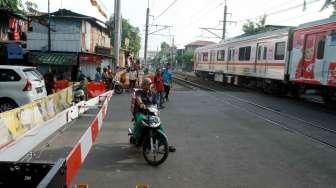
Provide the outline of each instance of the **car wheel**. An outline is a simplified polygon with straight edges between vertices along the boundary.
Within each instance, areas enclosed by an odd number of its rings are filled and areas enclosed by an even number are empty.
[[[11,110],[18,107],[18,105],[14,102],[12,100],[6,99],[0,99],[0,113],[3,112]]]

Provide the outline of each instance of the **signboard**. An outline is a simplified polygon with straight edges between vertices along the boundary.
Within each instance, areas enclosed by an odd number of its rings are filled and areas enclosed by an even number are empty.
[[[100,64],[102,63],[102,57],[92,54],[81,54],[80,57],[80,61],[83,62],[91,63]]]

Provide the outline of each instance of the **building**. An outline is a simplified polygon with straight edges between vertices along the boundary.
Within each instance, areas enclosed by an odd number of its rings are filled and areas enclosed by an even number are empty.
[[[158,54],[160,52],[156,51],[148,51],[147,54],[147,58],[148,60],[152,60],[155,59],[155,58]]]
[[[21,47],[25,47],[26,39],[27,24],[27,20],[25,16],[21,15],[10,10],[1,8],[0,11],[0,64],[25,64],[25,50]]]
[[[93,79],[97,65],[98,66],[104,67],[108,65],[112,65],[111,46],[110,41],[109,32],[105,24],[93,17],[83,15],[65,9],[61,9],[50,14],[50,53],[47,53],[49,49],[48,42],[48,14],[44,14],[40,16],[34,16],[30,18],[30,30],[27,34],[27,49],[31,51],[30,60],[33,63],[38,65],[43,73],[47,72],[48,67],[53,67],[53,69],[61,79],[69,79],[70,75],[73,80],[79,67],[85,75]]]
[[[190,51],[194,51],[196,48],[205,46],[215,44],[215,42],[209,41],[204,41],[199,40],[192,42],[186,45],[185,46],[185,51],[192,50]]]

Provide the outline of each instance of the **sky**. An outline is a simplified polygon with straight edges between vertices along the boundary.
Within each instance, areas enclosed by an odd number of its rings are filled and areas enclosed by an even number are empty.
[[[149,50],[155,50],[159,49],[161,42],[166,41],[170,46],[173,42],[178,48],[182,48],[187,44],[196,40],[210,40],[216,42],[220,41],[220,39],[206,31],[199,28],[204,27],[221,29],[222,25],[224,5],[224,0],[125,0],[121,0],[121,5],[122,17],[129,20],[131,24],[139,28],[141,32],[142,42],[142,48],[144,45],[144,39],[146,15],[146,8],[149,1],[150,15],[150,25],[166,25],[173,26],[155,33],[161,35],[149,35]],[[227,28],[226,37],[233,37],[242,34],[241,26],[249,19],[254,21],[264,14],[268,15],[266,20],[266,24],[296,26],[300,24],[325,18],[331,15],[332,9],[330,8],[320,11],[321,7],[323,6],[324,0],[307,0],[307,6],[305,11],[303,11],[303,0],[227,0],[228,13],[227,19],[234,22],[227,24]],[[90,0],[50,0],[51,4],[51,11],[55,11],[60,8],[64,8],[83,14],[95,17],[103,21],[107,20],[98,12],[96,7],[91,6]],[[99,0],[108,15],[113,14],[114,6],[114,0]],[[47,0],[31,0],[37,3],[40,11],[47,11]],[[149,27],[150,33],[160,29],[153,26]],[[222,35],[220,30],[213,30],[218,36]],[[140,54],[143,54],[143,47]],[[165,9],[171,5],[168,10]]]

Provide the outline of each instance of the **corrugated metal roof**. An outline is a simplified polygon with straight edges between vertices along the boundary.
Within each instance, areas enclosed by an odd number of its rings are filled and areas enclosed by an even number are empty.
[[[213,44],[217,44],[215,42],[209,41],[204,41],[199,40],[192,42],[184,46],[187,46],[185,47],[190,46],[204,46]]]

